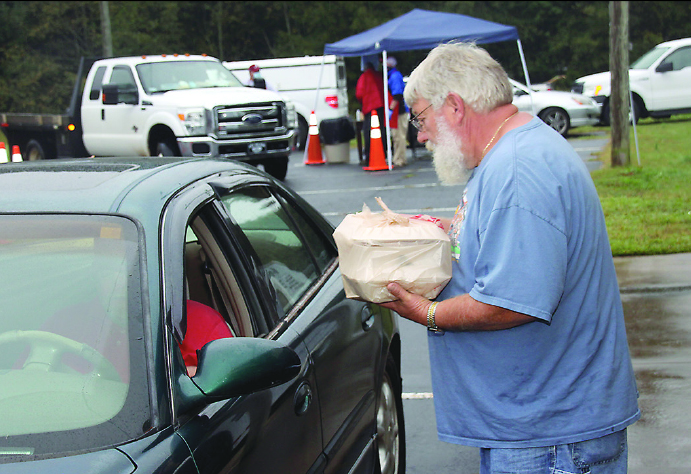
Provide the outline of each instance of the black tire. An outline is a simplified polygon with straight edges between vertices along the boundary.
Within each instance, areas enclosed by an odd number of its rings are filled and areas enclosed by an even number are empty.
[[[568,113],[563,109],[555,107],[550,107],[539,113],[539,118],[549,125],[564,137],[566,137],[570,128],[570,119]]]
[[[306,145],[309,128],[306,120],[302,116],[298,116],[297,140],[296,141],[296,149],[300,151],[304,151]]]
[[[263,163],[262,163],[265,171],[272,176],[278,180],[283,181],[287,175],[288,165],[289,160],[288,156],[283,156],[265,160]]]
[[[378,395],[376,412],[377,422],[377,453],[379,470],[380,474],[405,474],[406,455],[405,440],[405,428],[402,399],[402,384],[399,370],[392,356],[388,354],[385,371]]]
[[[174,151],[174,147],[169,142],[165,141],[161,141],[156,144],[155,156],[176,156]]]
[[[602,108],[600,121],[602,125],[609,126],[611,125],[610,105],[609,100],[604,103]],[[640,118],[641,110],[641,106],[637,100],[634,100],[633,105],[634,110],[633,110],[635,118],[637,124]],[[629,118],[629,124],[633,123],[632,122],[630,113]]]
[[[47,157],[44,149],[42,145],[36,140],[32,139],[27,144],[24,153],[24,161],[32,161],[45,160]]]

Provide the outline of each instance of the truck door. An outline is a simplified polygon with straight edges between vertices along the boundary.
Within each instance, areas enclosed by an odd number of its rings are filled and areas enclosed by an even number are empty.
[[[655,105],[652,110],[670,110],[691,107],[691,89],[689,85],[691,82],[691,47],[683,47],[675,51],[665,58],[656,69],[662,68],[664,72],[653,71],[651,75],[651,87],[655,100]]]
[[[113,67],[107,84],[118,86],[118,100],[116,104],[105,104],[100,100],[85,106],[83,113],[84,118],[89,118],[88,123],[84,123],[84,142],[88,152],[98,156],[148,156],[144,126],[144,114],[139,104],[139,90],[130,67],[125,65],[119,65]]]

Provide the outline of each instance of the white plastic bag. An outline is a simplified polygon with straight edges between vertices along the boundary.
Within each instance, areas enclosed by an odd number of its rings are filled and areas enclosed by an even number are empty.
[[[333,233],[339,251],[340,268],[347,297],[377,303],[396,300],[385,287],[390,282],[397,282],[408,291],[432,299],[438,295],[451,278],[451,247],[448,235],[434,223],[419,219],[410,218],[390,211],[380,198],[375,198],[385,211],[373,214],[365,204],[362,212],[347,215]]]

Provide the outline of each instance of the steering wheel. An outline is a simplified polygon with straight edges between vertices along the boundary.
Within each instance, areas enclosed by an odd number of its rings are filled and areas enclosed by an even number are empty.
[[[107,379],[120,381],[121,379],[115,366],[102,354],[87,344],[79,342],[55,333],[37,330],[14,330],[0,334],[0,345],[12,343],[27,343],[29,347],[29,354],[21,369],[25,370],[48,371],[57,371],[61,364],[60,360],[63,354],[70,353],[77,355],[91,364],[93,369],[90,373]]]

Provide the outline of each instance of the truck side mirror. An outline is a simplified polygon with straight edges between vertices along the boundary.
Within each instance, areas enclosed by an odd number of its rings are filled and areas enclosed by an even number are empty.
[[[102,103],[105,105],[116,105],[118,102],[118,84],[103,84],[102,89]]]
[[[665,72],[669,72],[673,70],[673,63],[671,62],[664,62],[657,66],[656,70],[655,71],[660,73]]]

